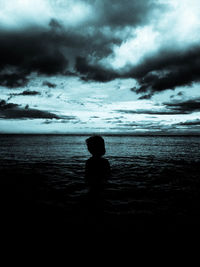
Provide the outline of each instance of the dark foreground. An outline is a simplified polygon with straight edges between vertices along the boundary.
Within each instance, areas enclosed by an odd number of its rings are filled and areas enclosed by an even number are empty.
[[[6,243],[9,251],[11,246],[15,249],[19,247],[24,257],[24,250],[20,248],[19,243],[33,252],[40,245],[44,250],[47,246],[56,247],[62,244],[75,248],[81,244],[81,249],[87,249],[86,258],[90,257],[90,253],[87,243],[95,249],[100,240],[104,243],[98,251],[101,255],[113,247],[123,248],[127,245],[134,255],[137,247],[142,253],[145,258],[144,247],[154,250],[152,255],[158,256],[158,248],[166,253],[164,260],[169,256],[169,250],[173,247],[175,252],[180,248],[198,248],[200,233],[200,138],[194,137],[144,137],[110,137],[106,139],[107,149],[107,157],[112,167],[112,178],[103,193],[90,195],[84,183],[84,170],[85,162],[89,156],[84,143],[85,137],[47,136],[1,136],[0,141],[1,146],[0,155],[0,236],[4,248]],[[181,256],[186,253],[182,251]]]
[[[118,259],[121,258],[123,265],[129,261],[151,264],[156,262],[160,264],[160,257],[162,262],[175,263],[180,264],[180,260],[185,261],[185,257],[189,259],[189,263],[198,259],[198,252],[200,233],[200,219],[199,215],[195,213],[188,215],[181,215],[170,211],[165,214],[129,214],[122,209],[120,213],[105,212],[104,207],[104,198],[100,195],[91,196],[87,194],[83,199],[75,203],[67,205],[55,205],[38,201],[40,192],[40,186],[39,179],[32,179],[32,183],[27,182],[26,177],[15,175],[15,178],[6,177],[6,183],[1,183],[1,226],[0,231],[2,248],[1,253],[5,256],[5,250],[8,255],[6,261],[14,258],[15,264],[17,257],[21,263],[24,260],[26,264],[34,261],[46,264],[54,259],[54,264],[58,265],[59,259],[66,263],[75,262],[79,263],[81,259],[82,264],[90,262],[94,265],[98,263],[104,264],[109,259],[111,265],[115,262],[119,264]],[[54,198],[62,200],[63,195],[58,196],[56,192],[52,193],[50,199]],[[195,198],[195,211],[198,206],[197,205],[197,195]],[[186,203],[190,206],[193,203]]]
[[[165,237],[197,237],[200,233],[199,196],[194,196],[192,200],[183,195],[176,202],[182,202],[182,206],[192,207],[193,212],[186,214],[178,214],[173,211],[173,203],[170,204],[168,212],[164,213],[150,214],[131,213],[125,212],[122,208],[121,212],[105,212],[105,203],[104,193],[95,192],[94,194],[88,193],[76,202],[63,205],[58,204],[39,201],[41,193],[45,195],[45,191],[41,192],[40,187],[41,177],[27,180],[25,176],[19,174],[14,177],[5,177],[5,172],[1,178],[1,235],[10,236],[19,235],[20,237],[27,236],[33,237],[38,236],[53,236],[57,237],[68,236],[74,237],[87,236],[113,236],[134,237],[138,236]],[[55,198],[61,202],[65,195],[60,192],[58,196],[56,192],[47,192],[49,199]]]

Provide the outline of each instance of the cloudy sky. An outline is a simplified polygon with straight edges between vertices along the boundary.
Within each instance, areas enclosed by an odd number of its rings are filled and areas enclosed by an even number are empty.
[[[200,134],[200,0],[65,0],[0,0],[0,133],[76,133],[101,132],[147,134]]]

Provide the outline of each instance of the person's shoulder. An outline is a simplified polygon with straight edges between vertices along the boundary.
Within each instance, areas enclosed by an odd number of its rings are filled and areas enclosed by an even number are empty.
[[[87,162],[85,163],[89,163],[93,161],[93,157],[91,157],[85,161]]]
[[[103,157],[101,157],[102,161],[108,161],[108,159]]]
[[[107,159],[103,157],[100,159],[105,163],[109,163],[108,159]]]
[[[86,163],[95,162],[99,162],[108,163],[109,162],[106,158],[102,157],[97,157],[99,158],[93,157],[89,157],[91,158],[87,159]]]

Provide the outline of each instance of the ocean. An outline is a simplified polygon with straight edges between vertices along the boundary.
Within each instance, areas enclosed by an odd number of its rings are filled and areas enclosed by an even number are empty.
[[[62,214],[66,221],[73,224],[82,224],[91,222],[91,209],[94,219],[94,214],[104,218],[104,223],[120,221],[123,225],[130,224],[134,220],[142,220],[148,218],[173,218],[195,222],[199,222],[200,212],[200,137],[196,136],[133,136],[107,135],[103,136],[106,147],[105,157],[110,161],[112,176],[98,200],[91,199],[84,178],[85,162],[90,156],[85,143],[86,135],[0,135],[1,204],[4,210],[8,210],[20,214],[36,214],[40,209],[40,219],[48,214]]]

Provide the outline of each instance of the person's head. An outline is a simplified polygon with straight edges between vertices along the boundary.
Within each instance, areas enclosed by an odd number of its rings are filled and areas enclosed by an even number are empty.
[[[89,152],[94,156],[98,156],[100,157],[104,155],[106,151],[105,149],[105,145],[104,140],[101,136],[97,135],[93,135],[95,136],[92,136],[87,139],[86,140],[87,147]]]

